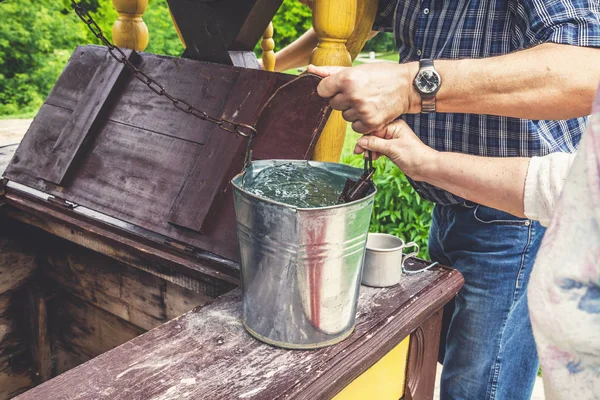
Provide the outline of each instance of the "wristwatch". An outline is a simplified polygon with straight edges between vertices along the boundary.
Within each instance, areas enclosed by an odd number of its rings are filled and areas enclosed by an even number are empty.
[[[414,85],[421,98],[421,113],[431,113],[436,111],[436,94],[439,90],[442,82],[439,74],[435,69],[434,64],[432,59],[421,59],[419,63],[420,68],[414,80]]]

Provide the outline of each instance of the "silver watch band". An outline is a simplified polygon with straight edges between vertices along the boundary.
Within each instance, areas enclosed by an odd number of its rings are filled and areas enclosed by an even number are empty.
[[[436,110],[436,98],[435,94],[428,96],[421,94],[421,112],[426,114],[430,113],[434,113]],[[433,59],[421,59],[419,62],[419,69],[421,70],[425,68],[434,68]]]
[[[421,113],[434,113],[436,110],[436,100],[435,96],[427,97],[428,98],[422,97],[421,100]]]

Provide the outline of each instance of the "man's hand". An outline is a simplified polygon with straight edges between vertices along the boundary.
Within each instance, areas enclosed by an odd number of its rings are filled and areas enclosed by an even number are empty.
[[[415,134],[405,121],[398,120],[383,128],[359,139],[354,151],[356,154],[360,154],[367,150],[387,156],[396,165],[407,175],[413,179],[419,181],[423,180],[426,173],[426,168],[433,166],[435,162],[438,152],[424,144]]]
[[[388,124],[402,114],[420,112],[420,98],[413,86],[412,82],[418,70],[418,65],[414,63],[404,64],[382,63],[371,63],[349,68],[339,67],[323,67],[309,66],[308,72],[325,77],[318,86],[318,92],[321,97],[331,98],[330,104],[333,109],[341,110],[344,119],[352,123],[352,127],[355,131],[363,134],[382,129]]]

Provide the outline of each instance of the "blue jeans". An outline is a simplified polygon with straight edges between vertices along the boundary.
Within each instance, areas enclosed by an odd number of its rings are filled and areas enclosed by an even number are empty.
[[[441,399],[481,400],[488,399],[509,400],[530,399],[539,365],[528,312],[526,290],[535,257],[545,230],[539,223],[510,215],[501,211],[468,202],[450,206],[435,205],[429,239],[429,248],[431,259],[459,270],[464,276],[465,284],[453,302],[446,306],[440,346],[440,360],[443,364],[441,387]]]

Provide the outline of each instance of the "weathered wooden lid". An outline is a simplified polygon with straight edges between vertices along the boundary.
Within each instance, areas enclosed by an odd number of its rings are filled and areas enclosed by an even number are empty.
[[[27,132],[4,176],[10,180],[151,232],[181,245],[201,249],[237,261],[238,253],[230,179],[242,169],[247,139],[177,110],[167,98],[158,96],[109,56],[106,47],[86,46],[77,48]],[[307,75],[298,79],[288,75],[141,53],[131,53],[129,57],[142,70],[162,84],[169,92],[212,115],[256,126],[259,134],[254,141],[254,159],[309,159],[329,112],[328,103],[315,92],[319,77]]]

